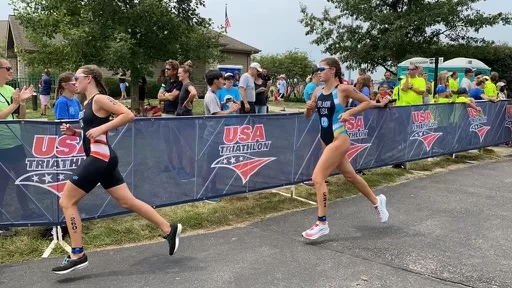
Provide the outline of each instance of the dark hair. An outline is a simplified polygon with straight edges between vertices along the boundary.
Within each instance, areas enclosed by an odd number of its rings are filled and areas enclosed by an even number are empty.
[[[79,70],[82,70],[84,75],[92,76],[93,79],[97,89],[101,93],[105,95],[108,95],[108,91],[104,83],[103,82],[103,76],[98,66],[94,65],[86,65],[81,67],[80,66]]]
[[[212,86],[214,84],[215,80],[222,80],[223,78],[223,77],[222,73],[218,70],[209,70],[205,75],[206,81],[208,86]]]
[[[48,76],[52,74],[51,73],[50,69],[45,69],[44,74]]]
[[[62,93],[64,89],[63,84],[68,82],[72,82],[74,79],[74,74],[71,72],[65,72],[61,74],[60,74],[57,82],[56,95],[56,96],[60,96]]]
[[[479,86],[485,83],[485,80],[483,79],[479,79],[481,80],[477,80],[475,84],[477,85],[475,86]]]
[[[324,62],[330,67],[334,67],[335,68],[335,72],[334,76],[338,79],[340,83],[342,82],[341,71],[341,67],[340,63],[337,59],[332,57],[328,57],[320,61],[321,62],[319,63]]]
[[[491,81],[495,83],[497,82],[499,78],[499,74],[496,72],[491,72],[490,79]]]
[[[191,77],[192,69],[192,65],[193,65],[191,61],[190,60],[186,62],[181,66],[180,65],[180,69],[181,69],[186,73],[188,74],[189,78]]]

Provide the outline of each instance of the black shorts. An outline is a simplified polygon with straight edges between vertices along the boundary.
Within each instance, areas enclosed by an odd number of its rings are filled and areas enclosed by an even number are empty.
[[[120,185],[126,183],[118,168],[118,160],[117,156],[111,156],[108,162],[90,155],[84,160],[76,170],[70,181],[72,183],[86,193],[92,191],[99,183],[106,190]]]

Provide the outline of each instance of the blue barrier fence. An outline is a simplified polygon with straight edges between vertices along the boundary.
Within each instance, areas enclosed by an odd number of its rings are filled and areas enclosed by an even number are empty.
[[[134,195],[156,208],[289,185],[309,180],[321,152],[318,117],[307,119],[300,113],[290,114],[244,115],[220,117],[142,118],[109,133],[109,140],[119,156],[119,168]],[[368,169],[496,145],[511,140],[512,118],[512,102],[502,101],[496,103],[478,102],[483,114],[462,104],[429,105],[372,109],[352,118],[346,125],[352,144],[348,156],[356,169]],[[0,121],[0,225],[15,226],[37,226],[63,224],[63,216],[58,201],[66,181],[84,158],[80,138],[60,135],[60,122],[22,121]],[[82,218],[88,220],[127,213],[99,185],[78,205]],[[172,163],[181,165],[187,173],[169,168]],[[13,148],[4,148],[16,144]]]

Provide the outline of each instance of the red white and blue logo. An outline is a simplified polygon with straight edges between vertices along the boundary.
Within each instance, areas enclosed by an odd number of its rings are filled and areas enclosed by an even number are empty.
[[[222,167],[234,170],[239,176],[244,184],[249,180],[251,176],[257,172],[262,167],[277,158],[273,157],[256,157],[249,155],[250,153],[264,151],[269,151],[271,146],[271,141],[266,140],[264,125],[258,124],[253,127],[249,125],[237,126],[228,126],[224,128],[224,135],[223,139],[224,145],[219,145],[220,154],[222,157],[216,160],[210,167]]]
[[[351,140],[351,145],[349,150],[346,156],[350,162],[357,154],[358,154],[362,151],[371,146],[371,143],[365,144],[360,144],[353,142],[353,140],[364,139],[368,138],[368,131],[365,126],[364,117],[362,116],[358,116],[356,117],[352,117],[345,123],[345,127],[348,135]]]
[[[414,133],[411,135],[410,140],[414,139],[421,140],[424,145],[429,152],[435,142],[443,133],[434,132],[438,125],[437,121],[434,120],[432,115],[430,111],[416,111],[412,113],[413,129]]]
[[[476,110],[472,108],[467,108],[467,109],[469,116],[469,120],[471,124],[470,129],[470,131],[477,132],[475,133],[479,136],[480,142],[481,143],[482,143],[488,130],[492,127],[485,125],[487,122],[487,117],[482,113],[484,112],[480,109]]]
[[[26,158],[25,162],[28,173],[18,178],[14,183],[18,185],[30,185],[44,188],[60,197],[63,191],[67,181],[73,173],[69,170],[75,170],[85,158],[82,143],[79,137],[71,136],[59,136],[36,135],[33,142],[32,149],[32,153],[34,157]]]

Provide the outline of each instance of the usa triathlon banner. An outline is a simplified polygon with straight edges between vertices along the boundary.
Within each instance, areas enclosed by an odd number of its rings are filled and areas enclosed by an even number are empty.
[[[129,187],[135,196],[155,207],[167,206],[288,185],[309,180],[315,165],[321,154],[322,146],[318,136],[321,122],[317,116],[307,120],[301,113],[293,114],[243,115],[220,117],[140,118],[122,128],[109,132],[109,141],[119,157],[119,168]],[[502,101],[498,103],[478,102],[479,110],[474,110],[463,104],[431,105],[372,109],[350,119],[346,126],[352,144],[348,157],[356,169],[368,169],[496,145],[512,140],[512,102]],[[61,224],[64,220],[58,202],[67,181],[85,158],[81,138],[60,135],[60,122],[40,121],[0,121],[0,225],[15,226]],[[107,217],[128,212],[117,204],[101,186],[97,186],[78,206],[84,220]]]

